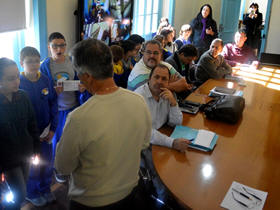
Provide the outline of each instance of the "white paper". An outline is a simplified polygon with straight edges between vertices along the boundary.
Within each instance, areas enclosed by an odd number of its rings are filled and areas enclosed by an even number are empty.
[[[259,210],[263,209],[268,193],[260,190],[255,189],[237,182],[233,181],[233,182],[224,199],[221,204],[221,206],[227,209],[233,210],[248,209],[255,210]],[[241,195],[233,191],[232,188],[233,188],[244,194],[250,198],[251,199],[248,199]],[[232,193],[233,193],[235,198],[243,203],[249,207],[246,207],[234,200]],[[262,200],[260,201],[251,195],[249,193],[250,193],[256,196]],[[249,192],[248,194],[244,189],[244,188]]]
[[[194,143],[197,145],[203,146],[208,148],[209,146],[210,148],[210,145],[215,135],[215,133],[210,131],[204,130],[199,130]]]
[[[79,90],[79,86],[80,82],[79,80],[67,80],[63,81],[63,91],[77,91]]]
[[[50,130],[50,123],[43,131],[40,136],[40,138],[43,138],[47,136]]]

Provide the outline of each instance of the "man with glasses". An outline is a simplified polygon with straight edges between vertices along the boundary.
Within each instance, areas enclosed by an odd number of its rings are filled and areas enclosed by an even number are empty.
[[[152,69],[153,68],[160,63],[161,63],[167,66],[172,76],[169,84],[168,87],[171,91],[179,92],[191,89],[191,85],[189,85],[183,77],[169,64],[165,62],[161,61],[162,53],[162,49],[161,45],[158,41],[154,40],[150,40],[145,43],[143,47],[143,58],[136,64],[132,70],[128,79],[128,89],[133,91],[137,88],[144,84],[148,81],[150,73]]]
[[[69,57],[64,55],[66,48],[66,42],[64,37],[60,32],[55,32],[50,35],[48,41],[48,48],[50,52],[51,56],[45,59],[41,65],[40,71],[48,77],[52,84],[55,88],[57,94],[58,108],[59,113],[58,120],[58,124],[53,140],[53,158],[54,160],[56,144],[59,140],[61,136],[67,115],[79,105],[78,100],[77,93],[74,91],[63,91],[63,87],[57,84],[65,80],[73,80],[78,79],[73,68]],[[61,183],[66,182],[66,177],[58,174],[56,174],[56,180]]]

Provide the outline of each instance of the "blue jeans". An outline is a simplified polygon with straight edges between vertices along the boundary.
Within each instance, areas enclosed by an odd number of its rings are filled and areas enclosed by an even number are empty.
[[[48,144],[47,142],[41,142],[40,158],[40,162],[39,165],[33,166],[35,165],[31,165],[30,169],[29,178],[27,182],[27,197],[31,199],[40,197],[41,194],[49,193],[52,180],[53,169],[52,158],[52,144]]]
[[[56,146],[60,139],[62,134],[66,119],[69,113],[75,109],[77,107],[73,107],[73,108],[67,110],[59,111],[58,116],[58,123],[54,136],[52,140],[53,141],[52,144],[53,149],[52,147],[53,153],[52,151],[53,160],[52,160],[54,164],[56,148]]]
[[[14,168],[6,171],[4,171],[5,176],[7,181],[14,196],[14,202],[13,204],[6,207],[5,208],[5,209],[20,210],[21,204],[24,200],[26,195],[26,182],[28,177],[29,169],[29,165],[31,165],[27,162],[24,162],[20,164],[20,166]]]

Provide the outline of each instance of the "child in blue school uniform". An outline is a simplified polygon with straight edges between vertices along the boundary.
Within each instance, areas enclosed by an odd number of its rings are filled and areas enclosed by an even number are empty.
[[[40,145],[41,149],[40,154],[40,163],[37,165],[31,165],[29,177],[27,184],[27,195],[26,200],[30,201],[35,206],[42,206],[57,199],[51,192],[50,188],[51,184],[53,171],[52,158],[52,141],[57,125],[57,116],[58,112],[57,103],[57,98],[56,93],[48,78],[39,72],[40,64],[40,54],[34,47],[24,47],[20,53],[20,63],[24,70],[20,76],[20,88],[26,91],[32,103],[35,113],[40,134]]]
[[[59,32],[55,32],[50,34],[48,40],[48,48],[52,57],[45,58],[39,70],[48,77],[57,94],[58,112],[58,124],[53,140],[53,162],[55,158],[55,154],[56,146],[61,137],[65,122],[68,114],[81,104],[79,103],[80,91],[64,91],[62,86],[56,85],[62,80],[79,80],[73,68],[70,58],[64,54],[66,50],[66,41],[63,35]],[[67,176],[55,173],[56,180],[61,183],[67,181]],[[81,92],[86,89],[80,86],[80,90]]]
[[[9,197],[10,202],[2,202],[3,200],[2,193],[0,199],[0,209],[20,209],[21,205],[25,198],[26,194],[26,182],[28,178],[29,168],[31,157],[39,153],[40,147],[39,135],[37,127],[35,114],[30,100],[26,93],[22,90],[19,90],[19,72],[15,62],[7,58],[0,58],[0,174],[3,173],[13,195],[12,202]]]

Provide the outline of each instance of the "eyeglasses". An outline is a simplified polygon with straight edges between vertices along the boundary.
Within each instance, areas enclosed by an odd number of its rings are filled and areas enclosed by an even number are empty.
[[[19,75],[15,75],[17,76],[10,76],[6,78],[7,83],[8,82],[12,82],[19,79]]]
[[[148,51],[143,51],[147,54],[150,55],[154,54],[153,55],[157,56],[161,53],[157,51],[151,52],[153,51],[146,50]]]
[[[40,60],[28,60],[23,62],[26,64],[29,65],[35,64],[39,64],[40,62]]]
[[[63,48],[67,47],[66,46],[65,42],[64,44],[51,44],[51,47],[54,49]]]

